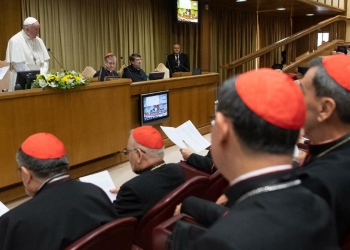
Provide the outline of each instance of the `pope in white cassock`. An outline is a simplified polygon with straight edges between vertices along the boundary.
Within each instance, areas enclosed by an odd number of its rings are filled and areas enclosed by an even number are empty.
[[[40,73],[43,74],[47,73],[49,66],[48,60],[50,59],[45,45],[43,41],[37,36],[39,32],[40,28],[40,24],[34,17],[29,17],[24,20],[23,25],[23,29],[11,38],[8,43],[6,54],[6,62],[12,63],[11,64],[10,81],[9,86],[9,90],[14,90],[15,85],[17,76],[17,72],[21,71],[40,70]]]

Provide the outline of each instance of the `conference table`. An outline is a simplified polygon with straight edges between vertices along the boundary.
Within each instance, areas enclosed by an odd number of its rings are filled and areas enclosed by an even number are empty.
[[[173,145],[160,128],[161,126],[177,127],[190,119],[201,134],[209,133],[211,127],[210,122],[215,111],[214,103],[217,98],[217,89],[219,82],[219,73],[204,72],[202,75],[188,76],[150,81],[132,83],[130,79],[115,79],[103,82],[92,82],[88,85],[65,91],[53,89],[35,89],[6,92],[0,93],[0,107],[2,111],[0,122],[0,201],[5,203],[25,196],[15,156],[20,144],[30,135],[40,132],[48,132],[54,134],[65,144],[71,168],[70,173],[73,178],[78,178],[85,175],[98,172],[128,160],[122,153],[126,145],[131,129],[140,126],[140,94],[169,90],[169,108],[170,116],[168,121],[154,125],[162,134],[166,147]]]

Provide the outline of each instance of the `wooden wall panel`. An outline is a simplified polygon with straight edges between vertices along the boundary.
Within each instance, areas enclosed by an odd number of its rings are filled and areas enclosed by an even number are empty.
[[[21,16],[21,0],[12,0],[10,1],[1,1],[1,10],[0,21],[2,28],[1,26],[0,33],[0,60],[4,60],[6,55],[6,51],[8,40],[15,34],[21,30],[22,23]]]
[[[34,89],[30,90],[0,93],[0,107],[3,111],[0,123],[0,149],[1,153],[0,158],[0,189],[19,182],[16,168],[15,153],[22,142],[30,135],[39,132],[49,132],[61,139],[66,146],[67,154],[71,167],[122,151],[126,144],[130,125],[130,79],[124,79],[103,83],[94,83],[84,87],[68,91]]]

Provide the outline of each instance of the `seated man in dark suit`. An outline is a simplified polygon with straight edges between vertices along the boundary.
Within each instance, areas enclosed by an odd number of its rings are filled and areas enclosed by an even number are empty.
[[[172,73],[177,72],[190,72],[190,63],[189,58],[187,54],[181,53],[180,44],[174,44],[173,47],[173,51],[174,53],[167,56],[167,57],[166,67],[168,68],[170,73],[170,78],[172,75]]]
[[[116,56],[112,53],[107,53],[105,56],[104,61],[105,67],[101,67],[101,69],[95,73],[93,77],[99,77],[100,82],[101,81],[104,81],[105,77],[108,76],[119,76],[117,72],[115,71],[116,65]]]
[[[147,76],[145,72],[141,69],[141,64],[142,62],[141,55],[137,54],[133,54],[129,56],[130,65],[123,69],[123,78],[131,78],[133,82],[145,81],[147,80]]]
[[[82,183],[70,178],[69,173],[69,164],[63,143],[53,135],[48,133],[38,133],[27,138],[22,144],[17,153],[16,158],[23,184],[27,194],[33,198],[11,210],[0,217],[0,249],[28,249],[45,250],[49,249],[56,250],[63,249],[78,239],[96,228],[113,220],[117,219],[117,214],[113,206],[108,197],[103,190],[94,185],[86,183]]]
[[[191,150],[187,149],[180,149],[180,152],[183,158],[186,162],[189,165],[194,167],[195,168],[200,170],[211,174],[215,172],[216,172],[217,169],[214,164],[212,158],[210,150],[208,151],[207,155],[203,156],[192,152]]]
[[[230,187],[225,193],[228,199],[228,209],[223,217],[219,218],[203,235],[193,241],[192,249],[299,249],[338,249],[334,221],[328,206],[324,200],[301,185],[301,181],[296,176],[291,164],[295,144],[298,138],[300,128],[304,125],[306,109],[301,90],[287,75],[268,69],[261,69],[242,74],[237,77],[228,80],[220,91],[214,125],[212,129],[212,141],[211,150],[215,164],[224,177],[230,182]],[[188,209],[194,215],[205,208],[205,201],[196,198],[191,207],[185,200],[180,211],[184,212]]]
[[[139,175],[123,184],[120,188],[116,199],[113,203],[118,213],[119,217],[133,216],[139,219],[154,205],[171,191],[181,185],[185,180],[184,173],[181,167],[177,164],[169,163],[165,163],[163,159],[164,155],[164,143],[161,135],[153,126],[142,126],[133,130],[128,141],[127,148],[123,151],[128,156],[132,171]],[[113,193],[118,190],[112,190]]]
[[[304,126],[305,134],[309,140],[308,147],[308,153],[302,166],[299,170],[301,177],[308,176],[309,178],[319,180],[322,184],[326,186],[327,192],[324,192],[322,187],[313,185],[308,187],[325,198],[330,204],[336,223],[339,242],[342,242],[344,238],[350,231],[350,156],[350,82],[348,77],[350,73],[350,57],[345,55],[333,55],[328,57],[317,58],[311,61],[311,67],[301,81],[301,85],[307,107],[307,119]]]

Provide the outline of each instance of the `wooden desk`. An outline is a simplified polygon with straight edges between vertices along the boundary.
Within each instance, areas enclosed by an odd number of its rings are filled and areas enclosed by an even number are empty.
[[[211,128],[211,117],[214,113],[214,101],[216,100],[219,77],[218,73],[205,73],[201,75],[132,83],[130,79],[119,79],[103,82],[93,82],[86,86],[67,91],[34,89],[0,93],[0,107],[2,111],[0,122],[0,201],[7,202],[25,196],[24,190],[19,175],[16,171],[15,155],[21,143],[30,135],[39,132],[50,132],[57,136],[65,144],[71,167],[70,175],[74,178],[97,172],[127,160],[125,156],[120,153],[126,146],[130,129],[139,127],[139,94],[169,89],[169,105],[170,120],[160,125],[176,127],[190,119],[202,134],[209,133]],[[154,126],[163,134],[166,146],[174,145],[164,135],[158,125]]]
[[[71,176],[76,177],[91,173],[112,166],[125,160],[117,153],[123,150],[127,142],[130,125],[130,79],[120,79],[113,81],[92,83],[86,86],[67,91],[34,89],[0,93],[0,107],[2,111],[0,122],[0,153],[0,200],[6,202],[24,195],[24,190],[21,183],[20,176],[16,171],[17,165],[15,159],[15,155],[21,143],[30,135],[39,132],[48,132],[52,133],[62,140],[66,147],[68,157],[71,167]]]
[[[219,80],[219,75],[216,73],[205,73],[200,75],[167,79],[143,82],[131,83],[131,113],[138,114],[139,106],[139,95],[144,93],[155,92],[165,90],[169,90],[169,109],[170,117],[168,121],[158,125],[154,125],[162,134],[165,139],[165,145],[167,146],[174,145],[171,141],[167,139],[163,132],[159,127],[160,125],[165,126],[176,127],[190,119],[202,135],[210,132],[212,116],[215,112],[215,105],[214,103],[217,98],[217,88]],[[138,116],[133,115],[131,118],[131,125],[134,128],[140,125]]]

